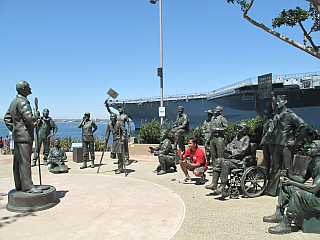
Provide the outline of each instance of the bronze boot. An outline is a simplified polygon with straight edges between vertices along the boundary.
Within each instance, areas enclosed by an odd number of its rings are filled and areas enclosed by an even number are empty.
[[[216,190],[217,188],[219,178],[220,174],[219,172],[213,171],[212,176],[212,180],[211,184],[210,184],[204,187],[207,189],[212,190]]]
[[[263,218],[263,222],[272,223],[280,223],[282,221],[283,217],[283,215],[284,215],[282,210],[281,210],[280,206],[276,206],[276,212],[272,215],[268,216],[264,216]]]
[[[285,214],[287,215],[284,215],[280,223],[277,225],[273,227],[269,227],[268,232],[271,234],[279,234],[277,235],[287,234],[292,232],[291,227],[291,221],[292,223],[290,216],[289,218],[289,214]]]

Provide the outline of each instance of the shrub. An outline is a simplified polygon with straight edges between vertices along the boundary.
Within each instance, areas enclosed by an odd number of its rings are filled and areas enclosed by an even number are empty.
[[[143,124],[140,129],[138,135],[138,139],[139,143],[154,144],[160,143],[160,122],[154,119],[151,122]]]

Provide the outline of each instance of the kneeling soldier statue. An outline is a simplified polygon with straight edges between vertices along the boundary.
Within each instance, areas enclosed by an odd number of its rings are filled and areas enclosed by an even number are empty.
[[[157,175],[161,175],[171,171],[171,167],[175,172],[176,170],[176,163],[175,165],[176,159],[176,155],[172,147],[172,141],[170,135],[169,137],[169,132],[171,132],[167,129],[162,129],[161,132],[161,142],[159,146],[159,147],[154,148],[152,147],[148,147],[150,148],[150,152],[154,154],[156,156],[158,156],[159,162],[159,164],[156,170]]]
[[[65,165],[64,160],[68,159],[67,158],[65,151],[61,148],[59,139],[56,139],[54,142],[54,147],[50,149],[48,160],[49,167],[48,168],[50,172],[55,173],[67,173],[68,171],[68,166]]]

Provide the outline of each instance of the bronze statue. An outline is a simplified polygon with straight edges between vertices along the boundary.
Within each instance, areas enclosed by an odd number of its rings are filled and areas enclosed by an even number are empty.
[[[211,109],[209,109],[205,112],[207,112],[207,119],[204,120],[200,128],[202,133],[204,136],[204,141],[206,157],[208,164],[209,165],[210,165],[211,155],[210,145],[211,135],[211,123],[214,113]]]
[[[189,131],[189,119],[187,114],[185,113],[184,112],[184,107],[182,106],[178,106],[177,109],[178,114],[174,125],[171,131],[174,136],[175,139],[174,144],[174,148],[176,151],[178,145],[179,147],[179,149],[184,152],[185,150],[185,142],[184,136],[187,131]]]
[[[117,114],[111,114],[110,117],[110,121],[107,127],[105,136],[105,143],[107,143],[109,139],[110,133],[112,133],[113,138],[113,142],[111,152],[112,152],[116,154],[118,158],[118,168],[115,172],[116,174],[120,174],[124,172],[127,174],[125,170],[123,169],[125,168],[124,163],[124,142],[126,135],[126,130],[123,125],[123,122],[117,118]]]
[[[83,156],[83,165],[79,168],[82,169],[87,168],[87,161],[89,161],[89,154],[90,152],[91,164],[91,168],[94,168],[95,153],[94,152],[94,138],[93,133],[97,130],[97,126],[94,121],[90,120],[90,113],[86,112],[88,113],[85,113],[82,121],[79,126],[79,128],[82,128],[82,136]]]
[[[48,168],[50,172],[55,173],[67,173],[68,171],[68,166],[66,166],[64,162],[67,158],[65,151],[61,148],[59,139],[55,139],[54,142],[54,147],[50,149],[50,151],[48,155],[48,162],[49,166]]]
[[[32,146],[34,138],[34,128],[37,123],[37,118],[33,115],[31,107],[29,102],[27,96],[31,94],[31,89],[29,83],[25,81],[19,81],[16,85],[16,89],[18,93],[16,97],[12,101],[7,112],[4,117],[4,121],[7,127],[12,133],[13,138],[14,142],[14,156],[13,169],[15,185],[16,190],[25,192],[34,193],[40,193],[43,191],[35,187],[32,180],[31,173],[31,162]]]
[[[210,143],[210,157],[212,161],[213,168],[217,168],[219,164],[218,159],[223,158],[225,149],[224,132],[227,126],[227,120],[222,116],[223,109],[221,106],[217,106],[214,111],[214,115],[211,120],[210,127],[210,137],[209,135]],[[210,184],[205,187],[208,189],[215,190],[216,186],[216,177],[214,173],[212,179],[211,184]]]
[[[228,182],[228,176],[232,169],[243,168],[244,164],[245,157],[250,154],[250,138],[248,135],[248,126],[244,123],[238,124],[238,132],[236,136],[232,141],[232,142],[228,144],[225,150],[224,158],[219,158],[216,160],[216,164],[213,169],[212,186],[208,186],[205,188],[209,189],[214,190],[212,194],[215,195],[221,195],[222,199],[228,196],[227,186]],[[221,180],[221,187],[217,188],[218,184],[219,176]]]
[[[219,106],[217,106],[214,111],[214,117],[212,118],[211,125],[210,150],[211,148],[211,156],[214,166],[215,159],[223,157],[224,149],[225,149],[224,136],[224,132],[227,126],[227,121],[222,114],[223,110],[223,107]]]
[[[34,156],[32,166],[36,166],[37,161],[40,156],[40,151],[42,144],[43,146],[43,155],[44,165],[47,165],[48,153],[49,155],[50,138],[55,135],[57,131],[57,127],[55,123],[51,117],[49,117],[49,111],[46,107],[43,111],[43,116],[38,120],[38,124],[36,129],[37,133],[36,136],[37,136]]]
[[[274,196],[278,195],[279,190],[280,169],[289,169],[290,172],[292,168],[293,155],[295,150],[295,146],[301,142],[305,136],[305,131],[307,127],[306,123],[292,111],[286,107],[287,101],[283,96],[278,96],[276,106],[276,113],[273,119],[273,125],[270,125],[270,127],[274,126],[274,147],[272,157],[272,163],[268,185],[266,191],[269,195]]]
[[[309,154],[312,158],[305,176],[302,177],[293,175],[289,172],[285,171],[281,180],[280,189],[280,193],[278,199],[278,204],[276,208],[276,211],[273,215],[264,217],[262,221],[272,223],[279,223],[279,224],[268,229],[269,233],[274,234],[284,234],[292,232],[292,224],[301,229],[302,225],[302,219],[320,215],[320,140],[314,140],[309,150]],[[306,184],[306,181],[311,177],[313,181],[312,184]],[[320,226],[315,226],[318,231]]]
[[[122,106],[118,106],[118,110],[119,114],[117,115],[113,112],[112,112],[108,103],[108,98],[105,102],[105,105],[110,115],[115,114],[117,117],[117,121],[122,124],[122,127],[127,129],[126,132],[126,136],[125,134],[123,142],[124,146],[124,156],[126,163],[127,164],[128,164],[129,158],[129,149],[128,145],[131,131],[130,120],[128,115],[124,112],[124,108]],[[111,154],[113,153],[112,151]]]
[[[273,119],[274,115],[274,111],[270,107],[269,110],[265,111],[263,116],[264,120],[263,128],[262,137],[260,144],[262,146],[263,154],[263,160],[261,164],[261,165],[265,170],[267,177],[271,182],[272,180],[272,176],[270,172],[273,165],[272,156],[273,158],[273,152],[275,148],[275,143],[274,145],[275,137],[275,128]]]
[[[172,142],[170,134],[170,131],[167,129],[161,129],[161,142],[158,147],[154,148],[153,147],[149,147],[151,153],[152,153],[156,156],[158,156],[159,162],[159,164],[155,171],[158,175],[166,174],[166,173],[171,171],[171,167],[175,172],[176,170],[176,163],[175,165],[176,159],[176,155],[172,147]]]

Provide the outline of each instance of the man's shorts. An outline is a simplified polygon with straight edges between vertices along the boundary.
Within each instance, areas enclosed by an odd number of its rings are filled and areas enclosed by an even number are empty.
[[[206,167],[203,166],[195,168],[190,166],[187,166],[187,168],[189,171],[193,171],[194,175],[199,177],[200,175],[201,177],[206,170]]]

